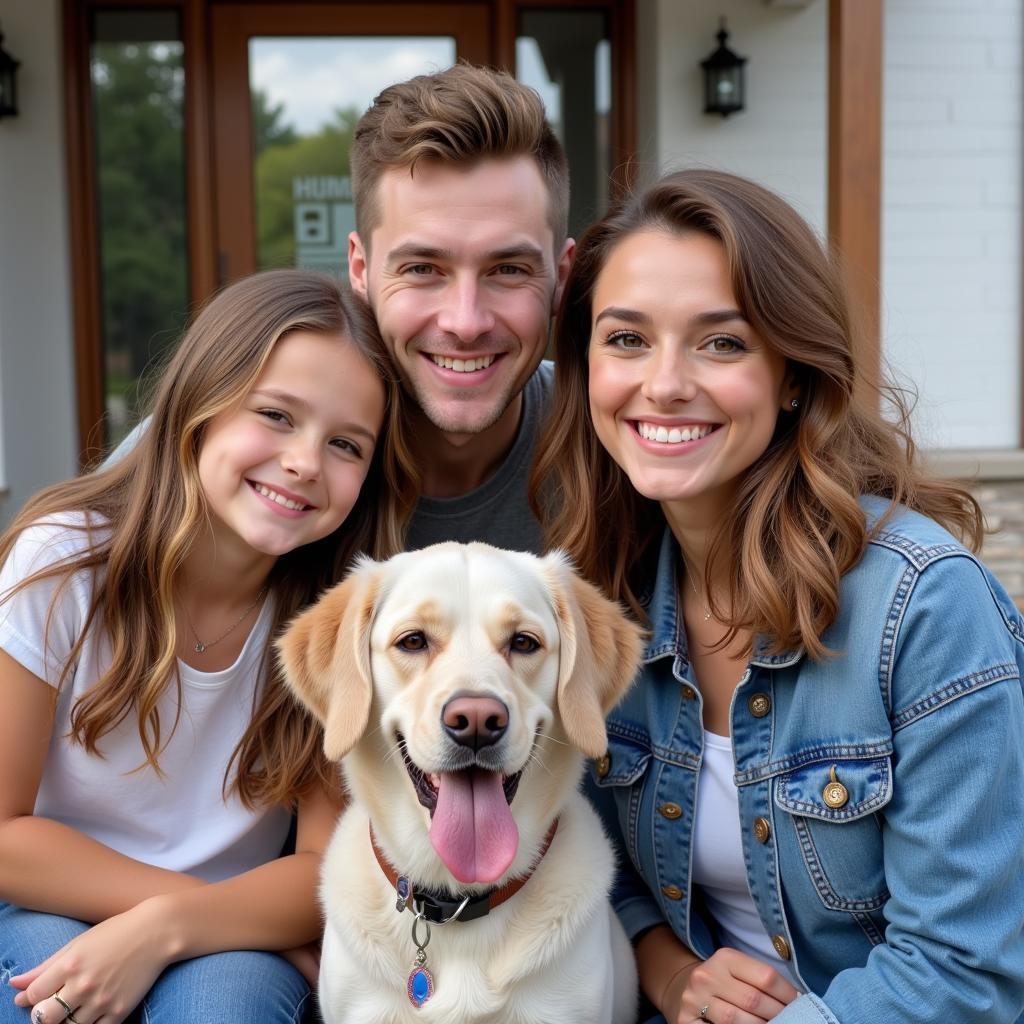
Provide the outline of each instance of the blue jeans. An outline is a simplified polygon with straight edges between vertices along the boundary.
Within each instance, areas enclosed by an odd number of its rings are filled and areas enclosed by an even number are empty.
[[[297,1024],[314,1020],[315,999],[302,975],[290,963],[273,953],[243,950],[208,955],[170,965],[158,978],[137,1009],[127,1019],[128,1024],[233,1024],[239,1020],[253,1024]],[[32,968],[90,927],[85,923],[65,917],[23,910],[10,904],[0,903],[0,1024],[30,1024],[30,1010],[13,1005],[15,991],[7,983],[9,978]]]

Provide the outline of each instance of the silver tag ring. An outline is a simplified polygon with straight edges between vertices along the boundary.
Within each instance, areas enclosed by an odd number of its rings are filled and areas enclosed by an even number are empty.
[[[413,921],[412,930],[412,939],[415,946],[420,950],[424,950],[430,942],[431,932],[429,923],[421,913],[417,913]],[[421,942],[418,938],[418,927],[421,921],[426,929],[426,938]]]

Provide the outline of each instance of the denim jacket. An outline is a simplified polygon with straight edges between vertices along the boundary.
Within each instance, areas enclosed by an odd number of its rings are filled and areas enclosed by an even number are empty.
[[[1024,1024],[1024,621],[1008,596],[987,570],[935,522],[901,507],[872,538],[860,562],[841,578],[838,616],[821,639],[837,656],[814,662],[800,650],[769,656],[759,642],[733,696],[730,718],[744,855],[751,894],[768,936],[806,991],[773,1020],[778,1024],[974,1024]],[[676,582],[677,546],[666,532],[648,607],[652,630],[640,675],[624,700],[608,717],[608,754],[592,764],[588,787],[624,857],[613,900],[629,935],[667,921],[679,939],[705,959],[716,949],[714,927],[691,892],[692,828],[703,742],[701,696],[689,664]],[[877,522],[889,503],[865,497],[869,525]]]

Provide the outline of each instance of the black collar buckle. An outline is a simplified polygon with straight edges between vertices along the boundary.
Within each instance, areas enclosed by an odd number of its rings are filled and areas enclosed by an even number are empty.
[[[451,898],[421,890],[414,890],[411,908],[429,922],[437,924],[446,923],[451,920],[465,900],[466,896]],[[487,916],[491,908],[490,901],[493,889],[470,898],[462,911],[454,920],[462,922],[471,921]]]

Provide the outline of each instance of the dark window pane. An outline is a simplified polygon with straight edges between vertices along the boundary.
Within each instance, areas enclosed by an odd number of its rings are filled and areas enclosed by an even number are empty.
[[[188,312],[188,291],[184,141],[184,85],[183,48],[177,12],[160,10],[110,10],[94,14],[90,61],[98,187],[98,222],[106,426],[107,441],[117,441],[128,431],[136,411],[138,381],[148,363],[177,340]]]
[[[520,15],[516,54],[517,78],[536,89],[544,100],[549,118],[567,152],[572,182],[569,221],[570,235],[577,237],[587,226],[607,211],[610,162],[610,118],[611,68],[609,34],[606,15],[603,11],[582,9],[560,10],[537,9],[524,11]]]

